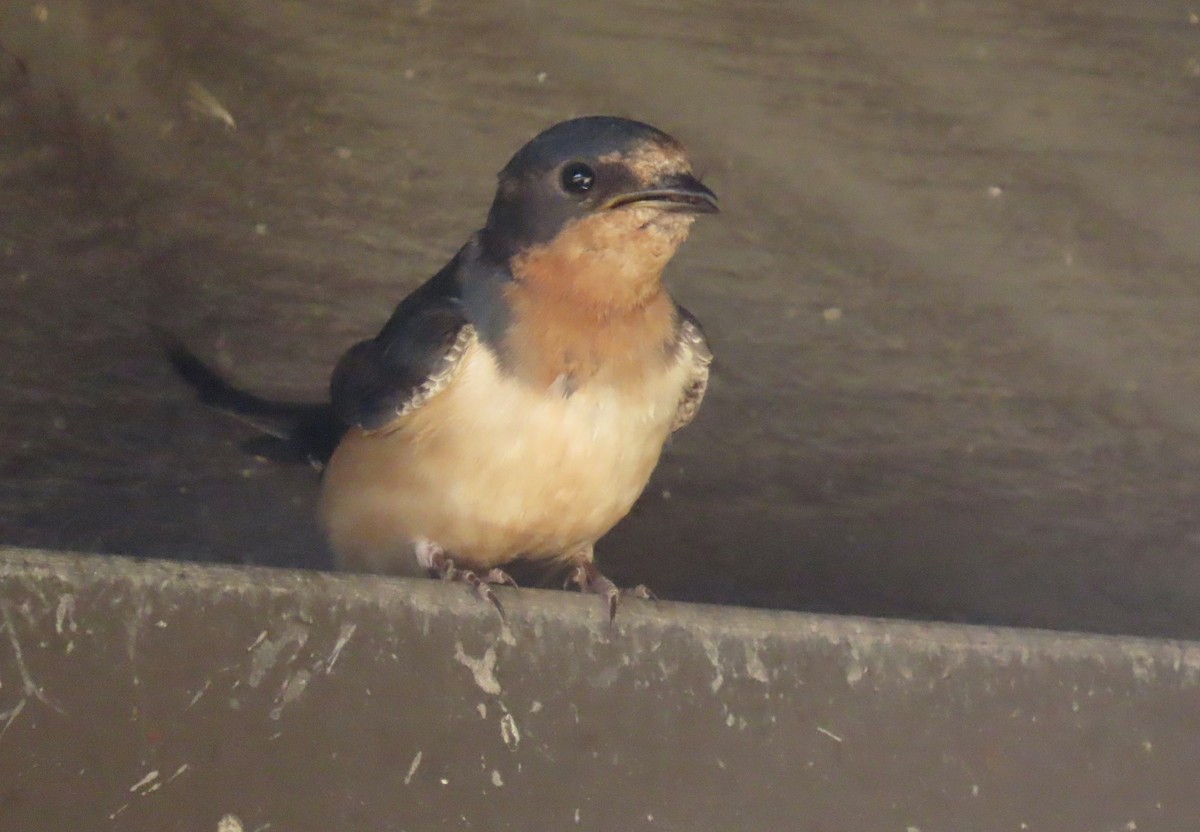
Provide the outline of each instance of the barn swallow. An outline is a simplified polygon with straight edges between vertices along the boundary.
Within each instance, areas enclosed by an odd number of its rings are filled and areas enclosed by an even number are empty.
[[[354,345],[338,363],[331,379],[329,408],[309,405],[288,422],[285,409],[236,390],[176,349],[174,363],[211,404],[236,412],[324,461],[319,514],[338,566],[351,571],[410,575],[423,573],[466,582],[500,608],[488,584],[513,582],[505,569],[520,559],[566,567],[578,588],[605,597],[612,620],[621,592],[594,564],[594,543],[628,513],[650,478],[669,435],[692,421],[705,394],[712,357],[697,319],[673,301],[660,281],[664,268],[686,238],[696,215],[718,212],[715,194],[697,179],[682,144],[649,124],[612,117],[585,117],[557,124],[530,140],[502,169],[487,221],[440,271],[401,302],[377,336]]]

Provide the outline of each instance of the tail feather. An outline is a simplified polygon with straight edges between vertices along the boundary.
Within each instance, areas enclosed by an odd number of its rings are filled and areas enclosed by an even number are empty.
[[[306,462],[320,468],[328,461],[344,430],[337,421],[329,404],[273,401],[236,388],[170,333],[155,331],[174,370],[195,392],[199,402],[261,430],[264,435],[250,440],[242,445],[249,453],[282,462]]]

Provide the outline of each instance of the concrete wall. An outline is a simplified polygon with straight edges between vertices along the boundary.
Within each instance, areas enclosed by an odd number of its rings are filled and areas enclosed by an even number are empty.
[[[0,830],[261,830],[403,830],[922,830],[1190,830],[1200,813],[1195,773],[1200,739],[1200,645],[867,620],[630,601],[611,630],[598,600],[560,592],[500,590],[511,627],[463,588],[436,583],[74,556],[10,549],[0,555]]]

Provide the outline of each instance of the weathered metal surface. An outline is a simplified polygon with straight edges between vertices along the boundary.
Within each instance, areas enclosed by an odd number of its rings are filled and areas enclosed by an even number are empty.
[[[1200,808],[1194,773],[1200,747],[1200,645],[877,621],[671,604],[628,603],[611,631],[598,601],[558,592],[501,591],[512,630],[463,588],[427,582],[54,555],[6,549],[0,557],[0,829],[9,830],[540,830],[564,829],[761,830],[1193,830]]]

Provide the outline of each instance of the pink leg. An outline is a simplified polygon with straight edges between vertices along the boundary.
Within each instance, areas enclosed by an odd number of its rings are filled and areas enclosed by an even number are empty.
[[[450,556],[437,544],[427,540],[419,540],[416,545],[416,556],[419,564],[429,571],[431,577],[443,580],[465,583],[472,588],[479,597],[493,605],[504,622],[506,618],[502,605],[489,585],[505,585],[517,587],[515,580],[503,570],[496,568],[485,571],[458,567]]]
[[[574,568],[568,580],[568,584],[573,583],[578,586],[581,592],[599,595],[605,598],[608,604],[610,623],[614,622],[620,598],[625,594],[644,600],[652,600],[655,596],[646,586],[640,585],[627,590],[621,590],[609,579],[601,573],[594,563],[592,545],[588,545],[572,558]]]

